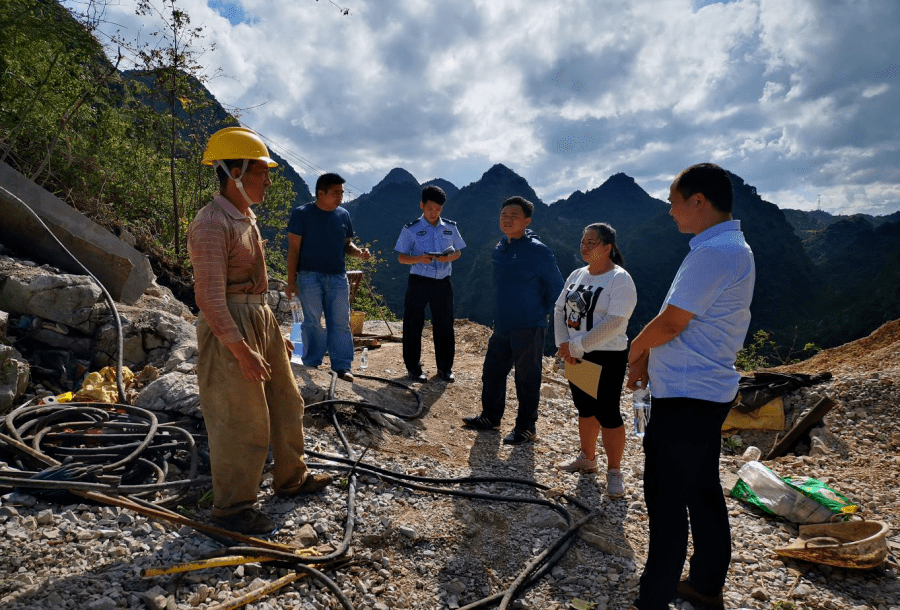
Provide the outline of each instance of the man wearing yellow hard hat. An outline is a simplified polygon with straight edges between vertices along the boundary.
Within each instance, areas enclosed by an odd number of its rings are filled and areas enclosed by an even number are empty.
[[[229,127],[214,133],[209,140],[201,163],[215,167],[221,190],[195,217],[188,234],[188,251],[194,267],[195,295],[200,314],[197,325],[198,357],[197,370],[201,407],[208,434],[214,493],[212,516],[214,524],[234,532],[259,536],[271,533],[277,528],[272,520],[254,507],[270,444],[274,455],[273,486],[276,494],[289,496],[321,490],[331,482],[330,475],[309,473],[304,460],[303,403],[288,360],[293,347],[281,334],[279,325],[266,302],[268,283],[263,242],[251,206],[261,204],[270,185],[269,169],[277,167],[260,136],[244,127]]]

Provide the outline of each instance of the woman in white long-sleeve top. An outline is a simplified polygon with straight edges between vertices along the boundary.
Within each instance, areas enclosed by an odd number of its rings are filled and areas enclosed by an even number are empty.
[[[616,243],[616,231],[606,223],[594,223],[584,229],[580,251],[587,266],[575,270],[569,276],[555,306],[554,325],[558,355],[571,364],[584,359],[602,366],[596,399],[570,383],[574,403],[579,413],[578,426],[581,450],[578,455],[555,465],[564,472],[593,472],[597,470],[596,444],[602,432],[602,443],[607,456],[607,494],[614,499],[624,496],[624,481],[620,467],[626,441],[624,422],[619,409],[622,386],[626,370],[628,341],[626,329],[637,300],[635,285],[631,277],[623,267],[624,261]]]

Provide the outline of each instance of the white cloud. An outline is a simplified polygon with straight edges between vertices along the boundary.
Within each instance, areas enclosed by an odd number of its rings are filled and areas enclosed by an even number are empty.
[[[785,208],[816,200],[820,193],[833,209],[871,209],[883,214],[900,208],[900,93],[899,38],[900,4],[893,0],[733,0],[659,0],[651,3],[616,0],[457,0],[451,3],[426,0],[340,0],[351,12],[345,16],[329,1],[219,0],[217,13],[203,0],[178,0],[217,48],[202,57],[210,76],[220,67],[227,76],[212,79],[208,86],[224,105],[245,108],[241,120],[319,167],[343,173],[354,186],[366,192],[394,166],[404,167],[422,181],[441,176],[461,186],[478,179],[493,163],[503,163],[523,175],[547,203],[595,187],[616,172],[626,172],[653,195],[663,195],[672,176],[689,163],[713,158]],[[123,0],[108,11],[133,36],[146,36],[153,28],[132,15],[134,0]],[[230,24],[236,14],[243,14],[244,23]],[[297,167],[309,183],[316,177]]]
[[[865,98],[870,98],[887,93],[890,89],[890,86],[886,83],[881,83],[881,84],[874,86],[867,87],[862,91],[861,95]]]

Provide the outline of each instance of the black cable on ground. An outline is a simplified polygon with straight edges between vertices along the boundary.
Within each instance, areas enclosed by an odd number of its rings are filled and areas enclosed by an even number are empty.
[[[532,487],[547,492],[551,487],[538,483],[531,479],[493,476],[489,477],[472,476],[466,477],[427,477],[419,475],[413,475],[393,472],[383,468],[363,463],[362,468],[376,475],[381,477],[436,484],[466,484],[489,483],[509,483]],[[355,462],[345,458],[306,450],[306,454],[321,459],[344,464],[351,464]],[[590,507],[574,497],[564,494],[559,495],[585,512],[590,512]],[[331,465],[314,463],[309,465],[321,468],[335,468]]]
[[[357,377],[383,381],[409,389],[416,397],[418,402],[416,414],[411,417],[382,407],[359,401],[337,400],[332,398],[337,376],[333,373],[327,400],[307,405],[307,408],[328,408],[335,428],[349,457],[343,458],[307,451],[307,455],[351,465],[350,472],[354,474],[357,469],[394,484],[422,491],[483,500],[530,503],[545,506],[559,513],[569,526],[565,534],[522,570],[506,592],[485,598],[467,607],[476,608],[492,605],[499,601],[504,609],[516,594],[537,583],[565,554],[574,542],[573,538],[583,525],[598,514],[593,511],[573,526],[571,513],[557,503],[546,500],[516,496],[508,496],[437,487],[414,482],[437,484],[493,483],[502,482],[524,485],[545,491],[550,488],[532,480],[506,477],[481,477],[435,478],[395,473],[353,459],[353,453],[339,425],[333,407],[339,403],[388,413],[404,419],[413,419],[421,415],[422,409],[421,397],[418,392],[399,382],[368,375],[357,375]],[[590,511],[589,507],[576,498],[563,494],[563,498],[584,511]],[[307,464],[313,466],[328,468],[326,464]]]
[[[63,468],[51,467],[32,476],[35,481],[44,481],[44,485],[16,481],[18,487],[65,490],[64,482],[71,481],[70,491],[94,491],[110,493],[144,495],[173,492],[156,500],[154,504],[161,506],[176,503],[192,492],[191,488],[207,480],[197,476],[198,454],[193,437],[185,429],[159,424],[156,415],[150,411],[129,405],[74,402],[49,405],[32,405],[30,401],[6,415],[5,422],[13,440],[23,444],[28,440],[33,450],[29,455],[44,465],[62,460],[71,461],[76,455],[80,462]],[[168,481],[168,457],[178,451],[189,454],[189,471],[185,480]],[[154,482],[141,485],[129,485],[129,479],[145,479],[155,474]],[[42,443],[53,439],[49,455],[42,449]],[[68,443],[84,445],[86,440],[95,445],[71,447]],[[7,476],[2,482],[11,482],[21,477]],[[115,474],[116,482],[104,477]],[[135,441],[121,444],[124,437]],[[116,431],[106,437],[108,428]]]

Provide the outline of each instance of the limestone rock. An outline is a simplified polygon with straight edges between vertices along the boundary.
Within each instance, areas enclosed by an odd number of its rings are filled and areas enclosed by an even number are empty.
[[[13,313],[34,315],[44,319],[64,324],[86,333],[92,330],[91,319],[94,307],[102,297],[102,290],[89,276],[44,273],[11,276],[0,287],[0,309]]]
[[[171,372],[150,383],[135,399],[136,406],[150,410],[157,411],[174,412],[195,417],[201,417],[199,392],[196,376],[175,372]]]
[[[30,365],[14,347],[0,343],[0,413],[6,412],[26,390],[30,374]]]

